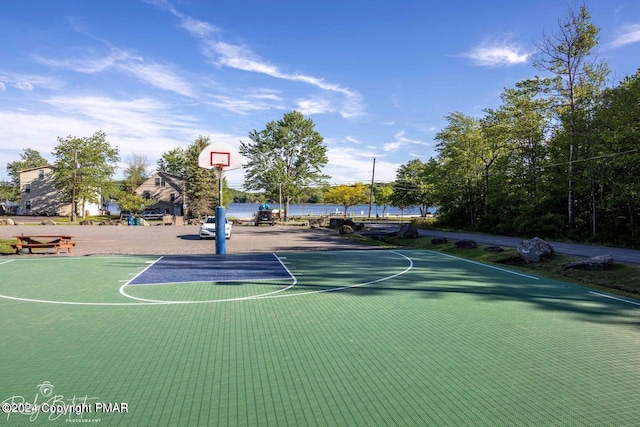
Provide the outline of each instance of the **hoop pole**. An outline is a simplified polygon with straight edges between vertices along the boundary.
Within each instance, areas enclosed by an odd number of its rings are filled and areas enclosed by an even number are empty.
[[[218,205],[216,209],[216,231],[215,236],[216,254],[221,255],[226,255],[226,216],[225,209],[222,203],[222,189],[223,167],[217,167],[218,177]]]

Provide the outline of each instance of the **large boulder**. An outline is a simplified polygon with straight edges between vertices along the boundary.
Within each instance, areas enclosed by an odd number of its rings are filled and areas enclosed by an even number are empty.
[[[324,217],[320,218],[310,218],[309,220],[309,224],[310,228],[316,228],[323,227],[325,223],[325,221]]]
[[[613,265],[613,257],[610,255],[601,255],[575,261],[570,263],[563,266],[563,269],[576,269],[594,271],[600,271],[605,270],[609,268]]]
[[[471,240],[466,240],[462,239],[464,240],[459,240],[454,243],[455,248],[469,249],[473,249],[477,248],[477,244],[475,241]]]
[[[0,225],[7,225],[11,226],[14,225],[14,221],[10,218],[0,218]]]
[[[544,259],[551,258],[555,252],[553,246],[538,237],[533,237],[535,238],[523,240],[516,249],[521,258],[522,258],[527,262],[538,262]]]
[[[353,228],[351,226],[347,225],[341,225],[339,231],[340,235],[353,234],[354,232]]]
[[[397,234],[399,238],[406,239],[415,238],[419,237],[419,233],[418,229],[414,226],[412,225],[406,224],[401,226]]]

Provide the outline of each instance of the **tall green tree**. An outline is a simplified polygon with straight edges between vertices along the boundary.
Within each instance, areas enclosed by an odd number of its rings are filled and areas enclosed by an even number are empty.
[[[447,179],[440,184],[439,192],[440,210],[444,219],[452,220],[455,226],[468,225],[474,227],[484,206],[483,185],[483,174],[484,166],[480,152],[482,146],[483,136],[479,119],[457,112],[447,115],[448,124],[444,129],[436,134],[438,158],[442,173]]]
[[[600,104],[596,110],[593,125],[594,146],[591,157],[592,169],[596,171],[595,184],[598,194],[597,204],[601,218],[599,232],[602,236],[599,240],[635,245],[640,234],[640,143],[640,86],[640,69],[633,75],[627,77],[616,87],[605,90]]]
[[[269,122],[264,130],[258,131],[254,129],[249,134],[250,142],[246,143],[241,141],[239,152],[247,159],[244,189],[249,190],[264,190],[268,197],[278,201],[281,197],[284,202],[285,218],[288,217],[289,203],[297,197],[306,192],[309,187],[314,184],[324,184],[328,176],[321,171],[328,161],[326,153],[327,149],[323,142],[322,136],[316,131],[314,122],[295,110],[285,114],[281,120]]]
[[[100,192],[113,185],[112,177],[117,169],[117,165],[120,159],[118,147],[111,147],[104,132],[98,131],[90,137],[77,137],[69,136],[65,138],[58,137],[58,143],[53,152],[55,160],[53,166],[54,184],[60,192],[62,202],[72,203],[72,220],[75,220],[78,213],[78,207],[88,203],[100,203]],[[84,208],[82,212],[84,217]]]
[[[148,171],[150,165],[145,155],[133,153],[127,160],[127,166],[124,171],[124,177],[123,184],[125,192],[134,193],[137,187],[138,187],[151,176]]]
[[[29,148],[25,148],[20,156],[20,160],[8,163],[6,169],[14,184],[18,186],[20,176],[19,172],[23,170],[45,166],[50,163],[45,158],[40,155],[39,151]]]
[[[557,110],[560,116],[568,114],[568,168],[567,172],[568,184],[568,194],[567,199],[568,211],[568,226],[571,231],[574,227],[574,166],[577,142],[576,138],[577,100],[578,93],[576,89],[587,70],[592,69],[593,61],[589,59],[599,41],[598,34],[600,29],[590,22],[591,17],[588,8],[583,5],[577,11],[570,7],[566,18],[559,22],[558,29],[551,34],[543,33],[541,40],[536,45],[538,52],[534,59],[534,65],[538,68],[556,75],[555,86],[560,103]]]
[[[157,161],[157,170],[160,171],[169,173],[183,178],[186,176],[187,164],[187,158],[185,149],[181,147],[176,147],[162,154],[161,158]]]
[[[369,199],[367,192],[368,187],[361,183],[357,183],[353,185],[340,185],[331,187],[325,192],[324,196],[325,202],[342,205],[344,209],[344,214],[346,218],[348,207],[366,203]]]
[[[426,164],[418,159],[414,159],[405,164],[400,166],[396,173],[396,179],[393,185],[393,192],[390,198],[392,205],[397,206],[405,205],[408,208],[418,207],[422,218],[426,216],[430,207],[435,205],[436,197],[437,180],[436,176],[438,165],[436,159],[430,159]]]
[[[500,107],[502,126],[508,139],[507,151],[495,168],[492,175],[495,183],[490,215],[497,224],[496,228],[484,231],[525,235],[542,227],[554,227],[558,222],[554,216],[556,212],[554,202],[550,200],[551,193],[545,167],[549,165],[548,146],[548,136],[551,118],[550,101],[545,95],[549,80],[533,79],[516,83],[516,88],[506,89],[501,95],[502,103]],[[560,208],[558,216],[565,211]]]
[[[387,208],[392,202],[393,192],[394,192],[392,184],[378,184],[374,186],[374,200],[377,206],[382,206],[382,216],[384,217]]]

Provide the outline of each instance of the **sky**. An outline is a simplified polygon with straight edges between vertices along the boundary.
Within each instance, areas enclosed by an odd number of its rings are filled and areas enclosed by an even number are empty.
[[[578,8],[583,2],[542,0],[393,0],[214,0],[4,0],[0,2],[0,180],[8,180],[6,165],[19,159],[25,148],[35,149],[50,162],[59,137],[87,137],[104,130],[110,145],[119,149],[122,162],[117,178],[134,154],[146,157],[153,171],[162,154],[176,147],[186,147],[202,136],[237,147],[252,130],[263,130],[268,122],[280,120],[288,112],[297,110],[313,121],[327,148],[328,162],[324,169],[332,184],[344,184],[394,181],[398,167],[414,159],[425,161],[437,155],[435,135],[447,125],[446,116],[454,112],[480,117],[485,108],[499,108],[501,92],[518,82],[544,73],[531,65],[536,43],[545,34],[554,34],[569,8]],[[594,24],[601,29],[597,57],[610,65],[612,86],[640,69],[640,0],[593,0],[586,2]],[[230,188],[242,189],[244,170],[225,172]]]

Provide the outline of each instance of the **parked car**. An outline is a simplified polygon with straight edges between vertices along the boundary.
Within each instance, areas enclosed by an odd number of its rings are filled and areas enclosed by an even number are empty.
[[[207,216],[201,225],[199,235],[200,239],[211,238],[215,238],[216,228],[216,216]],[[232,225],[225,216],[225,238],[228,239],[231,237]]]
[[[142,217],[146,220],[158,220],[162,219],[163,215],[164,214],[154,209],[150,209],[152,210],[147,210],[143,211]]]
[[[255,215],[255,226],[257,226],[261,224],[269,224],[272,226],[276,225],[275,224],[275,219],[272,211],[270,210],[259,210]]]

